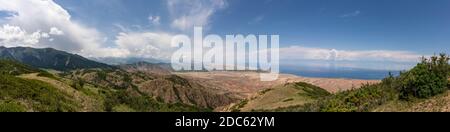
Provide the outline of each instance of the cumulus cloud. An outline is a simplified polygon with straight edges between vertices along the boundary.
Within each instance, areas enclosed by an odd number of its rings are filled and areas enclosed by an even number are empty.
[[[88,57],[140,57],[162,59],[168,59],[173,51],[170,47],[170,42],[172,35],[169,33],[137,31],[130,30],[117,34],[113,44],[108,46],[104,44],[109,40],[100,32],[97,29],[86,26],[79,22],[72,20],[71,15],[62,7],[52,0],[0,0],[0,11],[5,12],[11,12],[6,19],[2,20],[3,25],[0,38],[0,45],[7,46],[50,47],[82,55]],[[183,31],[191,30],[194,26],[208,26],[212,15],[219,10],[227,6],[226,0],[167,0],[167,7],[170,15],[171,27]],[[150,24],[155,25],[160,25],[161,17],[152,15],[147,18]]]
[[[37,31],[32,33],[29,33],[23,29],[19,27],[15,26],[11,26],[7,24],[0,27],[0,45],[7,46],[7,47],[16,46],[26,46],[30,47],[35,45],[38,44],[41,38],[47,38],[50,36],[46,33],[42,33],[41,31]]]
[[[59,5],[52,0],[0,0],[0,11],[15,12],[16,14],[8,17],[8,18],[5,22],[6,24],[13,25],[20,28],[21,30],[35,32],[31,35],[24,35],[28,38],[35,38],[33,39],[26,39],[27,41],[23,43],[23,45],[37,47],[52,47],[61,50],[63,50],[87,56],[102,56],[106,55],[111,56],[117,56],[124,53],[112,52],[113,51],[119,51],[119,49],[114,49],[102,46],[105,39],[103,35],[94,28],[90,28],[72,20],[71,19],[71,15]],[[55,36],[45,41],[37,41],[39,37],[47,36],[47,34],[41,35],[38,32],[47,30],[48,34]],[[19,43],[21,41],[15,41]]]
[[[405,70],[410,68],[418,62],[422,56],[428,56],[426,55],[421,55],[413,52],[405,51],[381,50],[341,50],[333,49],[317,48],[297,46],[292,46],[290,47],[280,48],[280,60],[282,64],[289,65],[298,65],[314,67],[337,68],[341,67],[352,68],[357,68],[377,70]]]
[[[93,29],[71,19],[71,15],[63,8],[52,0],[0,0],[0,11],[9,12],[15,12],[6,19],[5,18],[4,24],[0,29],[0,45],[10,47],[20,46],[33,47],[50,47],[82,55],[86,57],[137,57],[150,58],[165,59],[169,58],[172,52],[170,48],[171,35],[167,33],[125,31],[116,35],[113,45],[107,46],[105,45],[107,38],[101,33],[94,28]],[[149,16],[148,19],[151,24],[156,25],[160,24],[161,16]],[[191,3],[186,1],[179,1],[169,0],[171,7],[182,7],[181,3]],[[221,6],[220,1],[215,0],[207,3],[215,4],[211,8],[205,9],[212,13],[213,7]],[[192,11],[184,16],[188,17],[195,16],[194,13],[200,13],[202,12]],[[172,14],[179,10],[171,9]],[[205,4],[200,7],[210,7]],[[202,24],[207,22],[198,22]],[[202,1],[195,1],[202,3]]]
[[[280,49],[280,53],[281,59],[286,60],[320,60],[343,61],[381,61],[404,62],[416,62],[420,59],[421,55],[412,52],[406,51],[400,51],[378,50],[363,50],[359,51],[341,50],[331,49],[315,48],[296,46],[289,47]]]
[[[50,30],[49,34],[54,35],[64,35],[64,32],[55,27],[52,27]]]
[[[209,23],[210,25],[210,19],[213,14],[219,10],[224,8],[228,5],[227,4],[226,0],[167,0],[167,4],[169,12],[173,20],[171,24],[172,27],[183,31],[189,30],[193,28],[195,26],[208,26]]]
[[[118,24],[115,25],[123,31],[116,36],[114,43],[116,44],[115,48],[127,51],[125,52],[122,51],[121,57],[130,57],[151,58],[163,60],[170,60],[172,53],[176,50],[170,46],[171,40],[173,35],[171,33],[161,32],[134,31]],[[210,23],[210,17],[217,11],[226,7],[227,4],[225,0],[167,0],[167,7],[170,15],[171,21],[171,27],[181,31],[187,31],[193,29],[194,26],[208,26]],[[147,18],[149,23],[155,26],[160,25],[161,17],[151,15]]]
[[[122,32],[116,37],[115,43],[116,43],[118,48],[129,51],[130,52],[124,56],[129,57],[153,58],[164,60],[169,60],[174,50],[170,45],[172,37],[172,35],[167,33],[142,32]]]

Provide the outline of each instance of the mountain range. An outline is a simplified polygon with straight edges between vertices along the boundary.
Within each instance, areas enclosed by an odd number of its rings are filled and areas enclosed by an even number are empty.
[[[111,65],[119,65],[130,64],[142,62],[153,63],[166,63],[166,61],[159,60],[157,59],[149,58],[131,57],[92,57],[88,59],[90,59],[99,62]]]
[[[62,71],[66,71],[78,69],[89,68],[115,68],[109,65],[90,60],[78,55],[69,53],[51,48],[46,48],[40,49],[25,47],[11,47],[13,48],[0,47],[0,59],[6,59],[15,60],[22,63],[35,67],[46,69],[52,69]]]

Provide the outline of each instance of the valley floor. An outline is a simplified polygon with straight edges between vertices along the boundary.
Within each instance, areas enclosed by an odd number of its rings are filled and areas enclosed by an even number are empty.
[[[279,78],[275,81],[265,82],[259,80],[259,73],[253,72],[188,72],[184,73],[174,73],[183,77],[192,79],[198,82],[201,82],[208,86],[223,89],[230,91],[234,93],[241,93],[245,97],[251,96],[257,92],[266,89],[289,83],[299,82],[303,82],[318,86],[332,93],[354,89],[368,83],[370,84],[379,83],[381,80],[363,80],[353,79],[331,78],[318,78],[302,77],[294,75],[288,74],[280,74]]]
[[[303,77],[287,74],[280,74],[279,78],[275,81],[267,82],[260,81],[259,77],[259,73],[253,72],[185,72],[181,73],[174,73],[177,75],[192,80],[209,88],[224,90],[229,92],[233,96],[241,98],[241,102],[237,102],[227,106],[216,108],[215,111],[233,111],[231,107],[235,107],[245,102],[245,106],[240,106],[242,111],[250,111],[254,109],[274,109],[280,107],[284,107],[296,105],[300,105],[309,102],[313,99],[301,96],[293,96],[296,94],[303,91],[285,85],[292,83],[302,82],[314,85],[324,89],[330,93],[335,93],[359,88],[364,84],[370,84],[379,83],[379,80],[364,80],[350,79],[328,78],[315,78]],[[261,92],[267,92],[267,94],[261,94]]]

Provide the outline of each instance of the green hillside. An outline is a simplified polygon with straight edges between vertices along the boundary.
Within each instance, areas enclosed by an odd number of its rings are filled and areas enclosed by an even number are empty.
[[[41,81],[25,79],[20,78],[15,76],[18,75],[39,72],[45,74],[46,72],[38,70],[14,61],[10,60],[0,60],[0,111],[50,111],[77,111],[79,104],[70,99],[68,95],[58,91],[55,87]]]
[[[302,105],[283,107],[278,108],[270,111],[287,112],[296,112],[300,111],[307,112],[357,112],[380,111],[433,111],[437,109],[440,111],[450,111],[447,109],[441,109],[444,107],[448,108],[450,99],[447,91],[450,85],[449,81],[450,73],[449,57],[442,53],[440,56],[434,56],[428,59],[423,58],[421,63],[409,71],[403,72],[397,77],[391,76],[384,79],[381,84],[365,85],[359,89],[342,92],[328,96],[323,97],[313,102]]]
[[[115,67],[101,63],[90,60],[78,55],[65,52],[50,48],[43,48],[43,49],[24,47],[16,47],[8,48],[0,46],[0,59],[5,59],[14,60],[37,68],[52,69],[62,71],[66,71],[78,69],[89,68],[113,68]]]
[[[35,111],[58,112],[64,112],[77,111],[80,104],[71,100],[69,96],[59,91],[54,87],[46,83],[40,81],[34,80],[23,79],[9,75],[4,75],[0,74],[0,99],[2,103],[0,105],[0,111]]]
[[[236,105],[232,109],[232,111],[259,111],[270,110],[275,109],[281,107],[286,107],[290,106],[303,105],[307,103],[310,103],[320,98],[325,97],[331,95],[329,92],[319,87],[309,84],[301,82],[296,83],[291,83],[276,87],[271,89],[264,90],[258,93],[258,95],[250,99],[245,100],[240,103]]]
[[[36,72],[40,70],[38,70],[22,64],[18,62],[11,60],[0,59],[0,74],[17,75]]]
[[[78,70],[63,74],[64,78],[69,78],[73,80],[81,80],[87,84],[91,84],[96,87],[110,88],[117,92],[111,95],[109,99],[121,99],[112,101],[110,102],[122,104],[120,102],[133,103],[132,101],[141,100],[141,103],[151,104],[156,101],[165,104],[172,104],[172,106],[159,106],[160,104],[154,107],[174,107],[171,109],[179,109],[174,106],[189,106],[181,109],[188,109],[195,108],[190,106],[194,106],[198,108],[197,110],[191,109],[187,111],[198,111],[198,110],[205,111],[203,110],[210,111],[210,109],[228,104],[236,100],[223,94],[219,94],[200,85],[175,75],[159,75],[155,76],[151,73],[137,72],[128,72],[121,70],[88,69],[90,70]],[[140,107],[148,107],[144,104],[141,106],[135,105],[134,109],[143,110],[147,110],[158,109],[156,108],[152,108],[144,109]]]
[[[85,82],[81,79],[77,79],[68,78],[40,70],[35,69],[17,62],[8,60],[0,60],[0,112],[21,112],[25,111],[38,112],[76,112],[91,111],[100,112],[104,111],[117,112],[152,112],[156,112],[163,111],[167,112],[178,111],[211,111],[205,108],[200,108],[196,106],[179,103],[164,103],[148,95],[142,93],[133,87],[129,89],[124,89],[120,86],[115,84],[101,85]]]

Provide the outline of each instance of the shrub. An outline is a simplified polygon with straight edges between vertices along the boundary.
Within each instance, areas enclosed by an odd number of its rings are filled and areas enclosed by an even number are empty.
[[[408,99],[412,97],[421,98],[428,98],[444,92],[447,90],[448,81],[449,73],[449,66],[448,62],[450,58],[444,54],[439,55],[441,56],[434,56],[429,59],[423,58],[421,62],[415,67],[409,71],[401,74],[399,78],[400,85],[396,87],[400,92],[400,98],[404,99]]]
[[[244,107],[244,106],[248,104],[249,100],[247,99],[244,100],[233,106],[232,105],[231,112],[240,112],[240,109]]]
[[[72,87],[78,90],[83,88],[85,84],[85,81],[83,79],[79,78],[78,78],[74,80],[73,81],[71,85],[71,87]]]
[[[317,86],[315,86],[311,84],[302,82],[297,82],[299,83],[295,83],[295,87],[296,89],[304,91],[304,93],[299,93],[299,95],[306,96],[315,99],[323,97],[326,97],[332,94],[330,93],[324,89]]]

